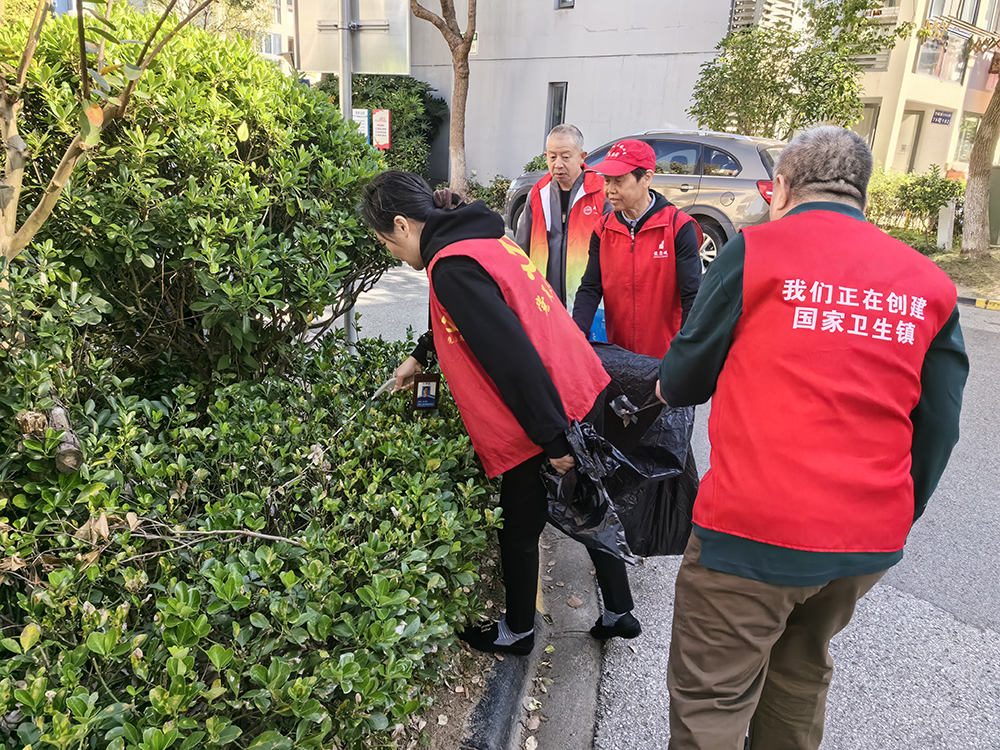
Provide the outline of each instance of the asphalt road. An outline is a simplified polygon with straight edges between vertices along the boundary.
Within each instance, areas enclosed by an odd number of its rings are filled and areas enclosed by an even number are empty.
[[[1000,749],[1000,452],[1000,313],[962,307],[962,323],[972,366],[962,414],[962,437],[925,515],[911,533],[905,557],[858,606],[854,620],[832,645],[836,668],[829,698],[824,750],[973,750]],[[599,703],[595,750],[663,750],[668,742],[666,671],[674,581],[679,559],[659,558],[632,572],[633,590],[645,634],[628,644],[612,642],[606,649]],[[701,472],[708,466],[707,407],[700,412],[693,445]]]

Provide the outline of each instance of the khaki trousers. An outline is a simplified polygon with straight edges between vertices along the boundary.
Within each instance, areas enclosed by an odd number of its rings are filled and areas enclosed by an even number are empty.
[[[822,740],[827,695],[834,664],[828,650],[830,639],[850,622],[856,603],[886,572],[836,579],[824,585],[804,587],[778,586],[705,568],[699,564],[701,541],[692,533],[677,577],[667,682],[670,696],[670,750],[742,750],[748,726],[751,750],[817,750]]]

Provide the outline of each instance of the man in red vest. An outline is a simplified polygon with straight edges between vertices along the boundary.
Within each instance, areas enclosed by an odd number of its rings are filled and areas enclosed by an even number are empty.
[[[563,124],[551,129],[546,142],[546,157],[550,173],[533,186],[515,235],[515,240],[528,254],[537,268],[545,270],[547,279],[564,305],[572,312],[574,298],[587,265],[590,239],[595,222],[612,207],[604,195],[604,179],[597,173],[585,171],[584,160],[587,156],[581,131],[575,125]]]
[[[703,478],[694,507],[694,529],[677,578],[669,666],[671,750],[733,750],[742,746],[748,727],[751,750],[816,750],[822,739],[827,691],[833,673],[828,643],[850,621],[857,601],[901,558],[908,531],[925,509],[957,441],[962,394],[968,371],[953,283],[933,262],[867,223],[863,214],[873,159],[864,141],[849,129],[822,127],[803,134],[784,149],[777,165],[769,223],[747,229],[729,243],[710,268],[690,316],[662,362],[658,391],[673,407],[711,401],[711,469]]]
[[[615,144],[594,170],[606,176],[605,193],[614,210],[596,223],[590,242],[587,265],[573,308],[573,318],[588,337],[598,305],[603,297],[608,341],[630,351],[659,358],[665,354],[691,308],[701,283],[700,230],[693,218],[678,209],[650,188],[656,164],[655,152],[649,144],[638,140],[628,139]]]
[[[482,628],[469,626],[459,636],[477,650],[525,655],[532,650],[539,558],[538,542],[547,520],[547,494],[539,473],[546,460],[561,474],[575,466],[566,435],[570,420],[597,419],[603,412],[604,391],[611,378],[541,273],[519,246],[505,236],[503,219],[480,200],[468,205],[452,199],[450,191],[432,193],[425,180],[412,173],[389,171],[376,176],[366,188],[361,206],[364,219],[395,257],[428,274],[432,331],[396,372],[397,388],[426,365],[435,352],[475,448],[490,478],[502,475],[500,495],[503,523],[499,537],[507,606],[504,618]],[[631,613],[633,606],[624,561],[605,552],[589,550],[604,601],[604,612],[590,632],[597,638],[637,637],[642,626]]]

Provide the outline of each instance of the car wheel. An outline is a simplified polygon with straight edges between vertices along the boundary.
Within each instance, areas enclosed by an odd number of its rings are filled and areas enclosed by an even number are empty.
[[[713,222],[705,221],[699,223],[704,235],[704,239],[700,249],[700,254],[703,272],[707,271],[708,265],[716,258],[718,251],[722,248],[726,241],[725,236],[721,228]]]
[[[516,233],[519,222],[525,210],[526,201],[522,201],[513,211],[511,223],[511,231]]]

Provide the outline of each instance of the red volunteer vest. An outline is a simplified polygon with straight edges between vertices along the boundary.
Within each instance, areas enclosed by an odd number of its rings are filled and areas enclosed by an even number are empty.
[[[782,547],[819,552],[891,552],[901,550],[913,520],[914,500],[911,469],[912,424],[909,418],[921,395],[921,365],[931,342],[949,318],[956,303],[956,289],[948,277],[929,260],[865,222],[835,212],[815,210],[744,230],[746,245],[743,310],[713,399],[709,427],[712,448],[711,469],[702,481],[694,508],[695,525]]]
[[[571,207],[567,223],[566,264],[566,307],[572,312],[573,300],[582,280],[588,262],[590,238],[596,223],[602,215],[605,202],[603,176],[593,172],[586,172],[582,187]],[[530,194],[532,223],[528,253],[537,268],[546,269],[546,278],[557,270],[548,268],[549,254],[548,227],[559,218],[551,216],[551,201],[550,194],[552,179],[551,174],[546,174],[532,189]]]
[[[506,302],[516,314],[557,388],[569,420],[582,420],[592,408],[598,396],[611,380],[598,357],[542,275],[521,249],[510,239],[461,240],[438,252],[427,269],[429,279],[437,261],[452,256],[467,256],[477,261],[498,284]],[[448,313],[436,297],[432,282],[430,293],[432,324],[437,355],[474,446],[490,477],[497,476],[539,453],[541,448],[529,439],[452,322]]]
[[[629,229],[610,214],[596,227],[600,237],[600,262],[608,341],[636,353],[661,358],[665,355],[673,338],[681,327],[682,310],[677,279],[674,241],[677,231],[694,219],[673,206],[667,206],[648,219],[633,240]]]

